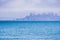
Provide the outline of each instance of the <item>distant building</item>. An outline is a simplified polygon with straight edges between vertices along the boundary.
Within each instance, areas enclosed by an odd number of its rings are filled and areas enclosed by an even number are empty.
[[[40,14],[34,15],[36,14],[30,13],[30,15],[23,18],[19,18],[15,20],[24,21],[60,21],[60,16],[56,15],[58,14],[51,13],[45,14],[47,13]]]

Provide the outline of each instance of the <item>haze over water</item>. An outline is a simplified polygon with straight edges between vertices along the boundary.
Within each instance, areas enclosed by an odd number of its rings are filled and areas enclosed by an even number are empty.
[[[46,12],[53,12],[59,14],[60,14],[60,0],[0,0],[0,19],[1,19],[5,20],[3,19],[7,20],[10,19],[8,20],[18,18],[22,18],[30,14],[30,12],[38,12],[37,13],[38,15],[39,12],[43,12],[41,13]],[[35,14],[36,13],[34,13],[34,14]]]

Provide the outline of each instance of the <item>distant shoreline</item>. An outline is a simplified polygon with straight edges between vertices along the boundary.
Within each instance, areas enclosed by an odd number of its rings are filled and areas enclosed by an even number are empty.
[[[0,22],[60,22],[60,21],[14,21],[6,20],[4,21],[0,20]]]

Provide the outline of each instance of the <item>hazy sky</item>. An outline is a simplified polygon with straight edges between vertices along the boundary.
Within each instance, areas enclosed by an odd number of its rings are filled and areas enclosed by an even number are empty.
[[[60,0],[0,0],[0,17],[4,17],[2,18],[7,17],[12,18],[16,18],[20,17],[20,18],[25,16],[30,14],[29,13],[29,12],[33,12],[31,11],[38,12],[52,12],[50,11],[55,12],[59,12],[60,10]]]

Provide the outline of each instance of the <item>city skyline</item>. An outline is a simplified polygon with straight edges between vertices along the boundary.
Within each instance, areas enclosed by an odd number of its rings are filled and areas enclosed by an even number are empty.
[[[59,21],[60,19],[60,15],[59,15],[56,13],[50,12],[48,13],[36,14],[30,13],[30,15],[28,15],[23,18],[16,18],[16,21]]]

